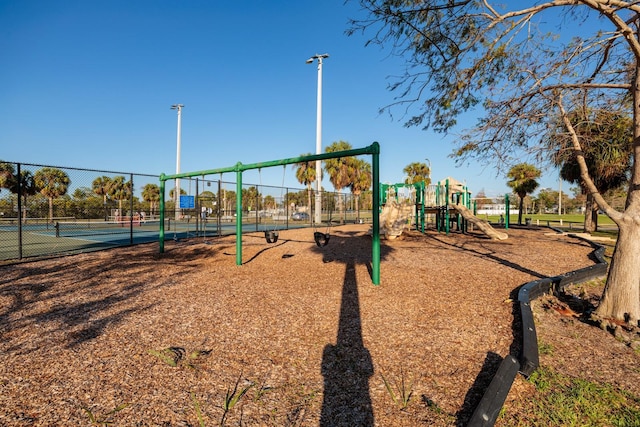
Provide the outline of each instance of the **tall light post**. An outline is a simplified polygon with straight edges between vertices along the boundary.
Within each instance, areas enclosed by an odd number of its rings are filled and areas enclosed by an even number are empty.
[[[562,179],[560,176],[559,181],[559,187],[558,206],[558,214],[561,215],[562,215]],[[562,224],[562,219],[561,221],[561,226]]]
[[[321,154],[322,150],[322,70],[323,59],[330,56],[326,54],[317,54],[306,60],[306,64],[310,64],[317,60],[318,62],[318,72],[317,95],[317,116],[316,139],[316,154]],[[321,180],[322,176],[321,171],[321,160],[316,160],[316,185],[315,208],[315,217],[314,222],[318,225],[321,221]]]
[[[428,176],[429,186],[431,183],[431,162],[428,158],[424,159],[428,162]]]
[[[181,111],[184,106],[183,104],[173,104],[171,107],[172,110],[177,110],[177,145],[176,168],[176,174],[180,174],[180,166],[181,144]],[[175,219],[178,220],[180,219],[180,210],[179,206],[180,198],[180,180],[176,178],[175,183],[174,197],[175,199]]]

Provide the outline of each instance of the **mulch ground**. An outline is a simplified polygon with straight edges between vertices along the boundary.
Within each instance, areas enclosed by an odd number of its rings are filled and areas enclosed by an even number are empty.
[[[370,275],[371,241],[365,225],[334,227],[328,247],[317,248],[310,229],[281,231],[278,243],[268,245],[261,234],[243,236],[243,266],[235,266],[235,237],[167,243],[165,254],[158,254],[157,243],[0,267],[0,426],[90,425],[91,418],[125,426],[250,425],[271,426],[367,426],[465,425],[504,355],[518,351],[514,322],[516,289],[525,282],[591,265],[589,243],[545,230],[510,229],[506,241],[493,241],[480,234],[407,233],[399,239],[382,242],[381,286],[373,286]],[[617,343],[610,335],[576,321],[573,325],[598,337],[598,343]],[[526,399],[527,383],[514,385],[510,399]],[[582,350],[578,353],[566,357],[618,357]],[[588,341],[587,333],[582,331],[568,349]],[[637,371],[620,385],[640,384]],[[567,339],[545,336],[545,322],[561,322],[542,318],[543,340]],[[609,378],[618,374],[603,368],[598,374]],[[556,363],[559,358],[542,358],[542,363]],[[615,347],[628,358],[630,350]]]

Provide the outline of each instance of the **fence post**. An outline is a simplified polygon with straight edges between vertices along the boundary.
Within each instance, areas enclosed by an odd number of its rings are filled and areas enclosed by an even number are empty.
[[[195,194],[194,198],[195,202],[194,201],[195,219],[195,233],[196,237],[199,235],[200,229],[201,209],[199,205],[199,196],[198,198],[199,190],[199,179],[200,178],[196,177],[195,182]]]
[[[22,212],[22,201],[21,203],[22,195],[22,182],[21,167],[20,163],[17,163],[17,174],[18,196],[17,204],[18,208],[18,255],[19,259],[23,259],[23,245]]]
[[[221,227],[221,215],[224,215],[224,212],[225,206],[223,206],[225,201],[227,200],[223,200],[222,193],[222,189],[221,185],[222,185],[221,179],[219,179],[218,182],[218,189],[217,212],[217,234],[219,238],[222,234]]]
[[[129,219],[130,225],[129,223],[130,235],[130,244],[133,245],[133,228],[134,220],[133,222],[134,216],[134,199],[133,194],[134,186],[133,175],[131,172],[130,177],[130,187],[131,191],[130,196],[130,212]]]

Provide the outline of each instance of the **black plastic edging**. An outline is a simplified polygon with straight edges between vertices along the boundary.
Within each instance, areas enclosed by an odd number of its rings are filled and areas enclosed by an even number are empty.
[[[553,292],[554,286],[561,282],[561,278],[557,276],[526,283],[521,287],[518,293],[518,301],[520,310],[522,326],[522,349],[520,358],[521,366],[520,372],[527,378],[539,367],[539,357],[537,341],[537,334],[531,306],[531,301],[551,292]]]
[[[520,368],[520,364],[516,358],[509,354],[501,363],[489,386],[485,392],[480,402],[472,415],[471,420],[468,426],[493,426],[498,416],[503,404]]]
[[[562,275],[535,281],[523,285],[518,293],[518,300],[520,304],[522,324],[522,341],[521,368],[520,372],[528,378],[539,366],[539,359],[537,337],[530,302],[549,292],[558,292],[572,284],[584,282],[606,274],[608,266],[603,256],[605,248],[601,245],[573,234],[568,236],[585,241],[595,248],[592,254],[597,260],[596,264],[566,273]]]
[[[571,284],[579,283],[599,277],[606,274],[608,266],[603,256],[605,247],[574,234],[567,234],[571,237],[586,241],[596,249],[592,254],[597,260],[596,264],[566,273],[562,275],[529,282],[520,287],[518,294],[522,325],[522,350],[519,362],[513,355],[509,354],[502,362],[471,417],[467,427],[489,427],[494,425],[518,371],[528,378],[539,366],[539,357],[537,335],[530,302],[550,292],[556,292]]]

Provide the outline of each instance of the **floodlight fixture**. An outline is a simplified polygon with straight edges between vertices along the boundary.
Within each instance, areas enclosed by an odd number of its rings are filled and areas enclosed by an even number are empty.
[[[307,64],[311,64],[313,61],[317,59],[319,63],[320,64],[321,64],[323,59],[329,57],[329,54],[325,53],[326,54],[317,54],[313,56],[312,56],[308,59],[306,61]]]

